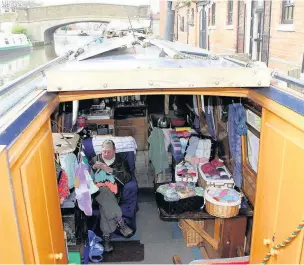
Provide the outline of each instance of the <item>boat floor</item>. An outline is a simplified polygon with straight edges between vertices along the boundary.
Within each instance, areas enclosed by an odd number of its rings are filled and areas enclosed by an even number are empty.
[[[160,220],[156,204],[153,190],[151,189],[142,188],[139,192],[139,210],[137,214],[137,231],[134,237],[139,237],[140,242],[144,245],[144,260],[140,262],[132,262],[132,264],[172,264],[172,258],[174,255],[178,255],[183,259],[183,263],[187,264],[196,259],[203,259],[202,255],[198,247],[187,248],[180,229],[177,222],[167,222]],[[135,240],[131,238],[130,240]]]

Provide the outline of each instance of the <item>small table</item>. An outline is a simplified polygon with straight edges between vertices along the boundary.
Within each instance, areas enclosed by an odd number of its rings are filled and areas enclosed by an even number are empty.
[[[238,256],[242,256],[248,253],[250,249],[251,236],[252,230],[253,208],[249,201],[245,198],[243,198],[246,207],[240,208],[239,213],[237,216],[230,218],[218,218],[206,212],[205,207],[203,210],[194,212],[185,212],[183,213],[170,215],[163,209],[159,207],[158,208],[160,219],[164,221],[177,221],[182,220],[204,239],[201,250],[204,254],[205,258],[229,258]],[[201,221],[204,220],[204,229],[194,221]],[[243,249],[245,241],[245,235],[247,238],[245,250]]]

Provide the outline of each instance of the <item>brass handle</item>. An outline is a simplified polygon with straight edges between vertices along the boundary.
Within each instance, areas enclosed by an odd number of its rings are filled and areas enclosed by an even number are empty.
[[[61,260],[63,258],[63,254],[61,253],[57,253],[54,255],[56,260]]]
[[[269,245],[271,242],[271,240],[269,239],[264,239],[263,244],[265,245]]]

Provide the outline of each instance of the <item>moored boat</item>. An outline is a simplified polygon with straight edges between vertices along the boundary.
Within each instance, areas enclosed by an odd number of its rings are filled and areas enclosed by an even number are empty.
[[[26,35],[22,34],[0,34],[0,56],[3,56],[12,54],[16,54],[16,52],[23,52],[30,51],[32,48],[32,44],[30,40],[28,39]]]

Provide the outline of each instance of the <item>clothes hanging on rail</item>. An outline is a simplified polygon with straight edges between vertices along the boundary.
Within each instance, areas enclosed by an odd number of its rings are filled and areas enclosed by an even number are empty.
[[[61,204],[70,194],[70,192],[68,184],[68,177],[65,171],[61,171],[60,177],[58,185],[58,190],[60,201]]]
[[[233,175],[235,183],[237,187],[241,188],[243,179],[242,174],[242,156],[241,139],[241,135],[247,134],[246,120],[244,107],[239,103],[234,103],[229,105],[228,116],[228,129],[229,145],[234,164],[234,170]]]
[[[82,162],[80,162],[75,171],[75,188],[76,198],[78,202],[79,208],[88,216],[92,216],[92,204],[90,190],[90,183],[88,180],[88,175],[86,165]]]
[[[68,184],[70,189],[74,187],[75,168],[77,167],[77,159],[75,154],[73,153],[69,153],[67,154],[63,154],[59,155],[60,163],[63,170],[67,173],[68,177]]]
[[[205,112],[206,120],[208,127],[208,131],[212,137],[213,139],[217,140],[216,135],[216,131],[214,119],[214,113],[213,106],[212,97],[209,97],[208,100],[208,105],[205,106]]]
[[[149,145],[150,143],[149,150],[149,157],[151,160],[155,170],[155,173],[158,174],[164,171],[169,167],[167,150],[165,148],[164,139],[164,135],[162,131],[162,129],[158,128],[155,127],[151,133],[151,134],[148,139]]]

